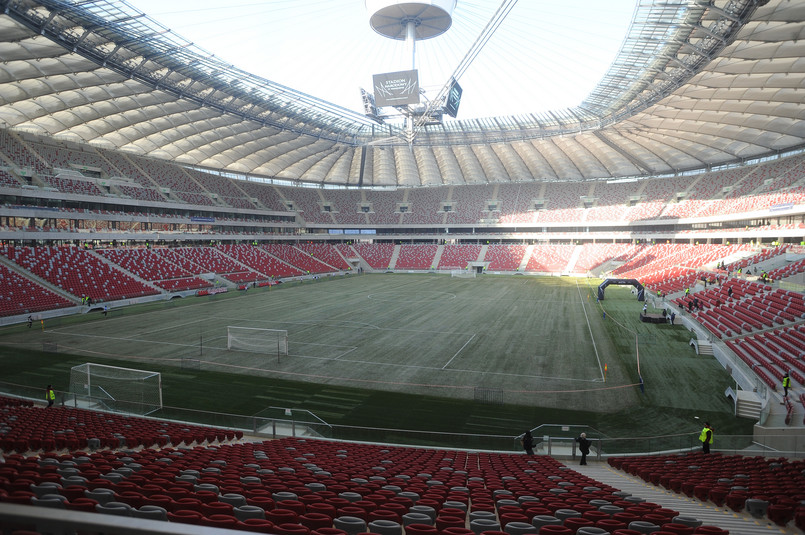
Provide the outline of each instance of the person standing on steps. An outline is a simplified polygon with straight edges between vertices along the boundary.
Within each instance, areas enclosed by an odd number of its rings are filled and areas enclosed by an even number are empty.
[[[586,433],[582,432],[576,439],[576,442],[578,442],[581,455],[580,465],[587,465],[586,458],[590,451],[591,441],[586,438]]]
[[[530,456],[535,455],[533,450],[535,443],[534,445],[534,440],[531,431],[527,430],[521,439],[521,443],[526,454]]]
[[[48,404],[47,406],[48,408],[52,406],[54,404],[55,400],[55,391],[53,390],[52,385],[48,384],[46,391],[46,399]]]
[[[713,430],[709,422],[705,422],[704,428],[702,430],[700,434],[699,439],[702,443],[702,452],[706,454],[710,454],[710,447],[713,442]]]

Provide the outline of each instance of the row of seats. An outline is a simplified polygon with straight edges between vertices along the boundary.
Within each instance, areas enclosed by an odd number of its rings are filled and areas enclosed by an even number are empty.
[[[205,447],[104,451],[29,458],[12,455],[0,472],[0,501],[150,518],[201,525],[293,535],[356,535],[370,530],[381,535],[413,535],[479,535],[484,532],[523,535],[529,533],[568,534],[629,533],[623,530],[640,529],[643,534],[662,529],[679,535],[728,533],[715,526],[702,526],[700,521],[634,496],[573,471],[551,457],[412,448],[291,438],[263,442],[226,444]]]
[[[786,526],[796,517],[797,529],[805,529],[805,461],[777,458],[695,453],[696,454],[625,457],[612,457],[607,460],[610,465],[642,479],[647,482],[719,507],[727,507],[737,512],[746,510],[755,517],[766,518],[780,526]]]
[[[121,447],[163,447],[169,444],[186,445],[217,442],[243,437],[241,432],[203,426],[172,423],[131,416],[127,416],[61,406],[55,406],[47,408],[11,405],[0,401],[0,450],[6,453],[12,452],[23,453],[30,451],[52,452],[65,449],[72,450],[85,449],[90,446],[115,449]]]
[[[56,167],[90,166],[100,169],[103,178],[124,177],[137,186],[113,185],[123,195],[150,201],[166,201],[160,190],[170,191],[173,200],[204,206],[220,205],[286,211],[289,201],[298,207],[306,221],[321,223],[373,224],[422,223],[476,223],[479,219],[497,217],[506,223],[531,222],[635,221],[645,219],[680,218],[766,209],[786,202],[803,203],[803,196],[794,185],[803,178],[805,167],[802,155],[745,168],[725,170],[692,176],[640,180],[632,183],[582,182],[529,182],[505,183],[503,174],[498,185],[485,184],[436,188],[416,188],[393,191],[355,190],[334,190],[282,187],[245,180],[236,180],[197,170],[188,170],[164,161],[93,147],[77,149],[21,140],[13,133],[1,131],[0,151],[18,167],[33,169],[38,175],[58,182],[57,186],[67,191],[99,196],[107,195],[96,186],[93,191],[84,191],[78,181],[94,186],[93,179],[79,180],[52,178]],[[395,162],[391,154],[384,154],[385,163],[391,170],[404,162]],[[546,210],[537,210],[533,199],[542,199]],[[678,192],[688,192],[686,200],[675,202]],[[448,166],[455,160],[453,155],[439,164]],[[401,203],[410,208],[406,213],[396,210]],[[446,214],[441,212],[445,202],[453,208]],[[368,204],[372,210],[366,215],[360,210]],[[22,186],[18,180],[8,180],[8,185]],[[732,192],[722,193],[725,185],[732,185]],[[765,176],[774,179],[765,187]],[[636,205],[631,204],[636,197],[642,199]],[[427,159],[417,160],[423,166]]]
[[[93,252],[74,247],[23,247],[3,246],[0,252],[20,265],[76,296],[87,295],[98,301],[155,294],[159,290],[176,291],[206,288],[211,284],[196,275],[212,272],[234,283],[241,284],[276,277],[295,277],[310,273],[324,273],[349,268],[346,258],[361,258],[375,270],[395,269],[432,270],[440,247],[433,244],[324,244],[302,243],[261,245],[231,244],[212,247],[140,248],[99,249],[97,253],[109,262],[102,262]],[[479,260],[489,262],[489,269],[515,271],[526,261],[525,271],[560,272],[567,270],[586,271],[611,260],[629,260],[612,273],[618,276],[639,278],[653,293],[669,294],[690,286],[699,278],[710,277],[696,268],[742,250],[747,246],[663,244],[653,245],[616,244],[538,244],[533,246],[494,244],[464,244],[443,246],[438,267],[444,269],[464,268],[468,262]],[[719,336],[732,336],[757,329],[768,320],[780,324],[805,316],[805,302],[799,294],[778,289],[770,292],[768,286],[739,279],[726,279],[723,284],[697,294],[703,312],[728,299],[723,293],[732,287],[736,299],[748,294],[765,294],[745,303],[744,318],[730,318],[731,312],[709,311],[701,320]],[[29,291],[23,286],[26,296],[20,307],[7,302],[6,313],[0,302],[0,313],[12,314],[19,310],[45,310],[64,305],[60,300],[55,303],[40,292]],[[147,287],[127,273],[154,284]],[[579,259],[571,266],[571,259],[577,255]],[[398,258],[394,260],[396,246],[399,250]]]

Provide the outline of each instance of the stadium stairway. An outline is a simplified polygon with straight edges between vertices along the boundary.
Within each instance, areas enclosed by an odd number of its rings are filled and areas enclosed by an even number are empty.
[[[527,248],[519,266],[518,267],[518,272],[524,272],[528,263],[528,262],[531,257],[536,246],[532,244],[527,246]]]
[[[573,273],[575,269],[576,264],[581,254],[583,248],[579,245],[576,245],[571,255],[565,268],[564,273]]]
[[[704,525],[717,526],[728,531],[730,535],[756,535],[760,533],[802,534],[792,523],[783,528],[771,522],[766,518],[754,518],[747,512],[737,513],[727,507],[718,507],[712,503],[700,501],[645,482],[639,478],[618,470],[602,462],[592,462],[588,460],[588,464],[584,466],[568,463],[569,467],[581,474],[645,500],[679,512],[683,516],[692,517],[702,521]]]
[[[401,248],[401,245],[395,245],[393,254],[389,262],[389,269],[393,269],[396,267],[396,263],[399,257]]]

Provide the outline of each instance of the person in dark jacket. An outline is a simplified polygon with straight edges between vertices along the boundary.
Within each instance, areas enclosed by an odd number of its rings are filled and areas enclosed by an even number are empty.
[[[526,431],[521,439],[521,443],[523,448],[527,455],[535,455],[533,450],[534,446],[534,440],[530,430]]]
[[[590,452],[591,441],[586,438],[586,433],[581,433],[576,439],[576,441],[579,445],[579,449],[581,453],[580,465],[587,465],[586,457]]]

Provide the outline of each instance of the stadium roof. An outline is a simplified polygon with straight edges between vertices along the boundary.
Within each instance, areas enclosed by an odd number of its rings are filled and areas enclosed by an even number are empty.
[[[743,161],[802,147],[805,142],[805,0],[640,0],[619,56],[595,90],[576,108],[512,116],[459,120],[421,127],[411,143],[400,125],[375,123],[361,114],[243,71],[200,49],[123,2],[106,0],[0,0],[0,127],[9,128],[229,172],[326,185],[400,186],[405,187],[543,180],[579,180],[661,175]]]

